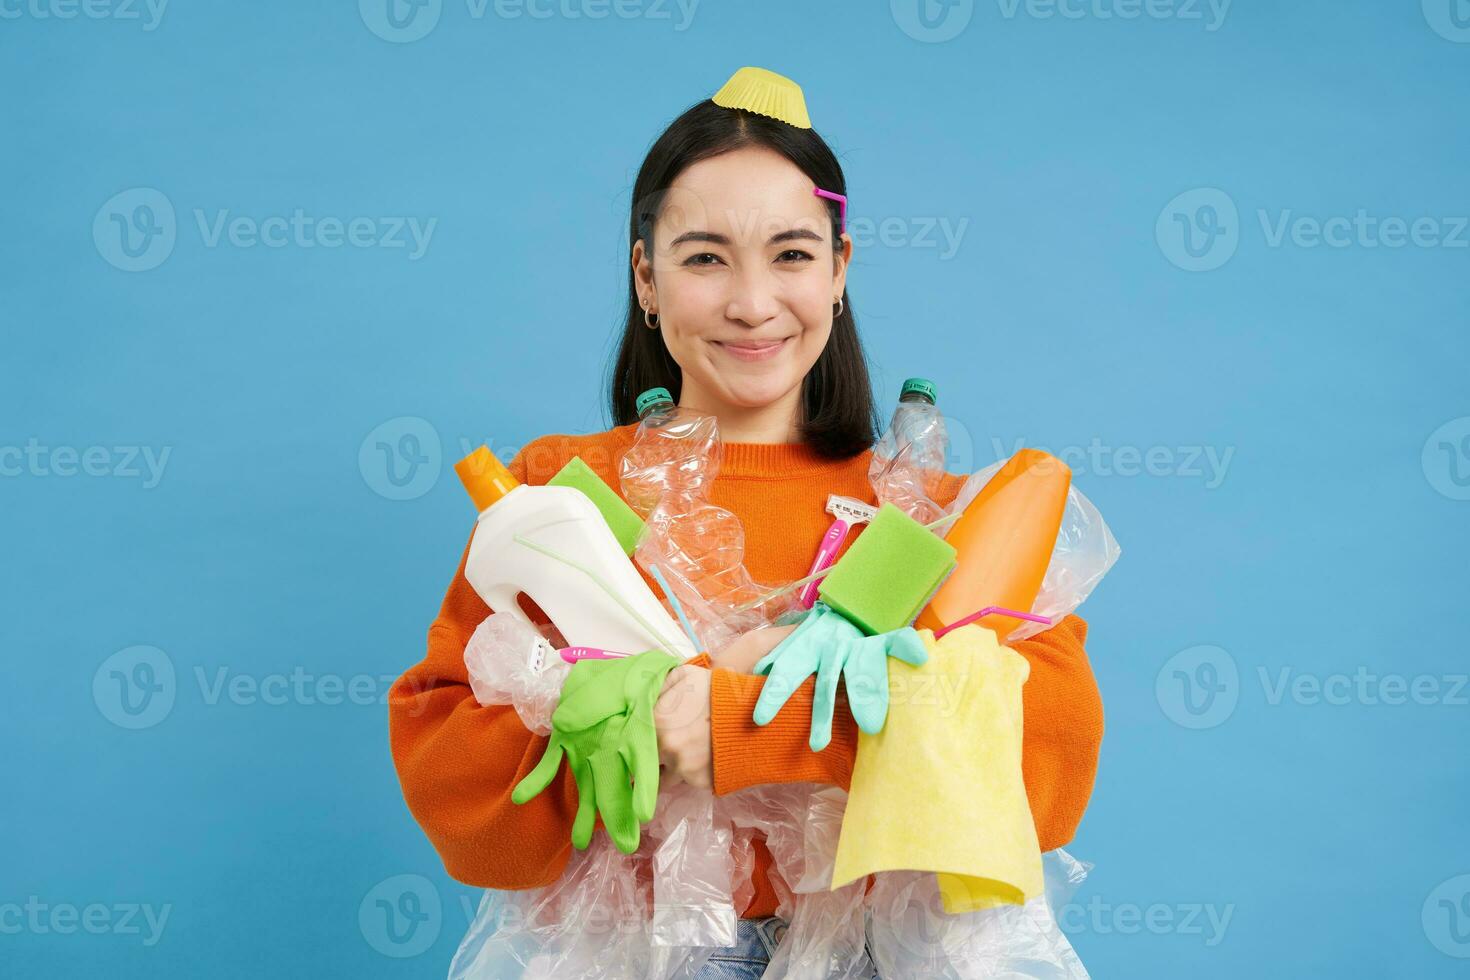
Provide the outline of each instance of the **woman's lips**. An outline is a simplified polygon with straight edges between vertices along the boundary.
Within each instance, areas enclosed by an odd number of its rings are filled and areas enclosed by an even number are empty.
[[[728,344],[721,342],[715,342],[717,346],[732,356],[743,361],[758,361],[767,359],[775,355],[782,350],[791,338],[786,338],[780,341],[758,346]]]

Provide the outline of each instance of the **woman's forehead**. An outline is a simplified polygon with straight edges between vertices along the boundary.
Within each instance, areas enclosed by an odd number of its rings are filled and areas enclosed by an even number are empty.
[[[823,235],[831,221],[824,202],[813,194],[813,183],[795,164],[774,151],[761,147],[746,147],[697,162],[684,170],[672,184],[661,208],[658,223],[667,238],[685,231],[709,231],[743,242],[760,244],[771,234],[793,228],[807,228]]]

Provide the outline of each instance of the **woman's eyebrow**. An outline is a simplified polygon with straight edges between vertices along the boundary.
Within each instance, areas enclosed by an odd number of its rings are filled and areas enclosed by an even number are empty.
[[[730,245],[730,239],[723,234],[704,231],[687,231],[672,239],[671,246],[676,246],[689,242],[702,242],[721,245]],[[825,241],[819,233],[806,228],[795,228],[779,232],[771,236],[767,244],[777,244],[795,240],[808,240],[818,242]]]

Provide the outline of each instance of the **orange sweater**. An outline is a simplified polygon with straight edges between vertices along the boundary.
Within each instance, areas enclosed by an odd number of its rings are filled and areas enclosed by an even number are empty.
[[[541,759],[547,740],[526,729],[512,706],[480,706],[469,688],[463,653],[473,629],[491,612],[465,580],[463,556],[430,632],[426,657],[397,681],[389,697],[391,748],[407,804],[439,853],[449,874],[466,884],[495,889],[529,889],[557,881],[571,856],[570,831],[576,807],[576,787],[566,767],[549,789],[521,806],[510,802],[511,790]],[[1075,616],[1014,647],[1030,661],[1031,673],[1023,689],[1024,715],[1023,772],[1041,846],[1046,851],[1070,842],[1092,791],[1103,724],[1100,697],[1083,647],[1087,626]],[[801,444],[727,444],[711,499],[740,517],[746,534],[746,567],[757,582],[774,585],[804,576],[831,520],[824,503],[831,492],[873,502],[867,475],[871,451],[844,461],[824,460]],[[857,727],[840,695],[829,747],[815,754],[807,746],[814,681],[810,678],[769,725],[758,727],[750,719],[765,678],[716,669],[710,685],[714,791],[718,796],[765,783],[812,782],[848,787],[857,744]],[[545,436],[526,445],[507,466],[522,483],[542,485],[576,454],[616,490],[617,466],[637,430],[632,423],[590,436]],[[758,841],[752,898],[742,917],[773,915],[778,900],[769,880],[770,853]],[[946,504],[957,495],[964,477],[947,477],[936,502]],[[663,594],[645,573],[654,594]]]

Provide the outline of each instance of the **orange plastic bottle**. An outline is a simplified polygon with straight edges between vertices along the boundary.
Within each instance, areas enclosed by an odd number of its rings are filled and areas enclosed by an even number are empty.
[[[1071,470],[1055,456],[1036,450],[1024,449],[1016,453],[972,500],[944,538],[957,549],[957,566],[916,619],[915,628],[937,630],[989,605],[1029,612],[1041,587],[1060,528],[1070,486]],[[993,614],[977,621],[980,626],[993,630],[1002,641],[1020,624],[1017,619]]]

